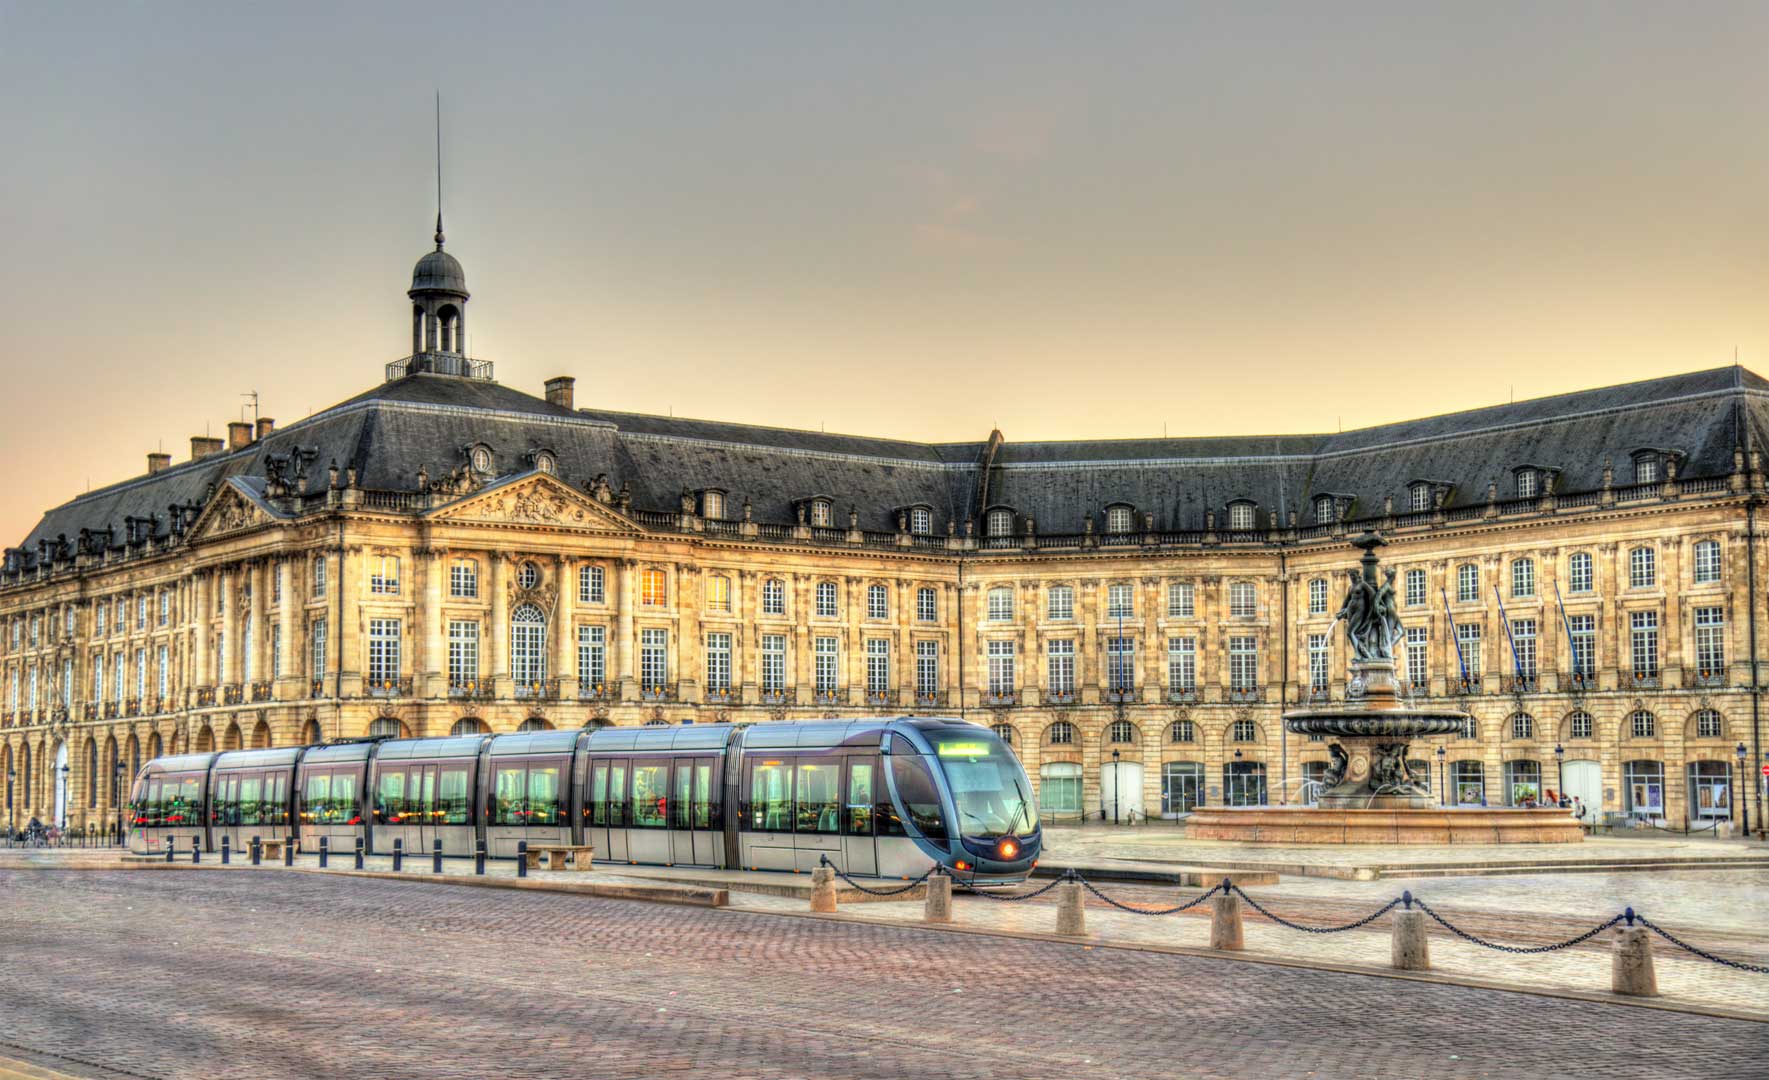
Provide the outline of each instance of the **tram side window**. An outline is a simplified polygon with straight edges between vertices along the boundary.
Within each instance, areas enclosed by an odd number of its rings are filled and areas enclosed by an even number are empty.
[[[821,762],[800,762],[797,766],[797,802],[796,831],[802,833],[818,833],[833,834],[839,831],[839,799],[840,767],[839,758]]]
[[[538,826],[566,824],[566,808],[560,783],[561,768],[559,764],[542,764],[531,761],[528,773],[528,797],[529,823]]]
[[[663,762],[635,761],[632,768],[632,806],[630,823],[633,828],[664,828],[667,824],[667,798],[668,766]]]
[[[261,773],[238,777],[237,785],[236,823],[242,825],[258,825],[263,823],[263,793],[264,779]]]
[[[202,822],[202,808],[200,794],[201,779],[195,776],[167,777],[162,790],[164,801],[162,805],[163,824],[167,826],[200,826]]]
[[[691,807],[688,795],[692,790],[692,782],[694,769],[692,763],[679,761],[674,768],[674,787],[676,796],[670,805],[670,829],[685,830],[691,828]]]
[[[148,779],[143,790],[137,799],[136,824],[143,827],[154,827],[160,825],[162,816],[160,807],[161,789],[161,780],[156,776]]]
[[[435,816],[438,823],[448,825],[461,825],[470,823],[471,798],[469,792],[469,770],[465,765],[456,767],[444,766],[440,772],[436,801]]]
[[[789,765],[782,761],[756,761],[751,765],[749,799],[745,812],[745,820],[750,830],[769,832],[791,832],[792,796],[792,777]]]
[[[331,775],[324,772],[313,772],[306,776],[303,794],[301,819],[303,824],[324,824],[328,819]]]
[[[403,824],[406,813],[405,787],[406,777],[404,771],[382,771],[378,778],[374,818],[378,824]]]
[[[360,823],[360,810],[357,787],[357,775],[351,772],[339,771],[333,775],[331,789],[332,821],[341,824],[355,825]]]
[[[593,762],[591,769],[591,788],[589,806],[587,810],[591,825],[598,827],[608,826],[608,813],[607,794],[609,765],[605,762]]]
[[[525,804],[526,781],[526,768],[523,762],[502,762],[495,767],[492,801],[492,823],[496,825],[525,825],[529,823],[528,808]]]
[[[719,827],[720,823],[717,811],[719,797],[715,785],[715,776],[712,761],[696,762],[696,785],[693,796],[692,827],[696,829],[710,829]],[[683,800],[678,792],[678,803]]]
[[[892,775],[899,796],[916,830],[929,840],[946,840],[947,832],[941,810],[939,793],[928,765],[919,754],[899,752],[894,752],[891,758]]]
[[[849,835],[868,836],[872,834],[875,795],[874,774],[876,766],[872,763],[852,762],[849,767],[848,789],[846,807],[846,831]]]
[[[265,786],[265,796],[262,806],[262,824],[282,826],[287,824],[288,778],[288,773],[274,773],[267,778]]]
[[[617,828],[625,827],[627,823],[625,813],[626,769],[625,760],[611,763],[609,779],[607,803],[609,826]]]
[[[213,789],[209,807],[211,824],[217,826],[239,825],[237,799],[238,776],[217,775],[212,782]]]

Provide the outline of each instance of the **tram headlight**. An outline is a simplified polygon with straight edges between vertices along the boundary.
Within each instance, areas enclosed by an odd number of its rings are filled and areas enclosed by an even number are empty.
[[[1001,842],[998,849],[1002,858],[1007,859],[1013,859],[1019,852],[1019,846],[1012,839],[1006,839]]]

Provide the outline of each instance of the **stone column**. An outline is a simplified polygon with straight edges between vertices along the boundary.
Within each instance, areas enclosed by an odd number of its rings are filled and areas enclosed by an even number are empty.
[[[218,592],[221,599],[222,616],[223,666],[218,681],[223,684],[237,684],[241,682],[244,668],[238,598],[241,569],[237,564],[225,571],[221,578]]]
[[[360,545],[343,550],[333,568],[336,572],[340,603],[327,607],[338,625],[329,629],[334,641],[327,644],[328,651],[338,658],[338,681],[343,697],[359,696],[362,691],[364,660],[362,645],[362,619],[361,615],[363,554]]]
[[[849,577],[844,582],[844,601],[846,687],[848,704],[864,705],[865,676],[864,671],[864,628],[862,622],[864,616],[867,585],[864,581]]]
[[[267,624],[267,606],[269,582],[268,568],[264,560],[254,560],[249,567],[251,594],[248,616],[252,629],[252,654],[250,658],[251,678],[247,681],[255,683],[270,681],[270,667],[268,662],[270,633]],[[251,692],[249,685],[245,692],[249,701]]]
[[[629,558],[623,558],[617,563],[618,589],[617,629],[610,646],[615,651],[618,665],[615,669],[620,686],[619,699],[623,701],[637,700],[638,694],[635,671],[637,647],[633,615],[636,585],[636,561]]]
[[[447,671],[443,621],[444,581],[448,572],[446,551],[431,548],[427,553],[423,611],[424,641],[422,673],[415,679],[418,696],[428,697],[446,697],[448,690],[446,683]]]
[[[288,700],[305,696],[300,685],[301,666],[298,661],[300,647],[297,637],[296,613],[299,608],[294,586],[292,563],[289,559],[281,559],[273,569],[280,582],[280,605],[278,609],[278,621],[281,653],[281,677],[276,694],[279,699]]]
[[[195,641],[191,667],[193,684],[197,686],[214,686],[214,680],[210,673],[210,660],[212,653],[210,634],[212,615],[212,602],[210,596],[211,572],[201,571],[194,576],[191,618],[194,625]]]
[[[562,554],[557,562],[559,596],[555,621],[553,673],[560,681],[562,700],[575,700],[577,687],[575,643],[575,614],[577,591],[574,562]]]
[[[503,552],[493,552],[489,560],[489,586],[491,591],[490,638],[491,643],[489,671],[494,696],[499,699],[512,697],[509,658],[509,600],[508,589],[509,559]]]

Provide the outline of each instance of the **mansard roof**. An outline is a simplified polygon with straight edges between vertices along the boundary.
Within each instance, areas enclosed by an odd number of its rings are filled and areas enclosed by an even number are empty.
[[[158,535],[167,534],[172,504],[202,503],[232,476],[262,483],[266,456],[310,452],[309,489],[323,489],[329,465],[356,470],[359,485],[371,489],[415,491],[420,467],[435,479],[461,466],[474,443],[492,447],[496,475],[529,469],[525,455],[543,446],[556,454],[560,479],[582,488],[603,475],[615,490],[628,485],[636,509],[675,510],[684,490],[726,490],[732,516],[747,501],[757,522],[793,522],[797,502],[820,492],[834,496],[838,524],[854,509],[864,529],[890,531],[899,507],[931,506],[939,528],[981,517],[982,500],[1036,519],[1039,533],[1077,533],[1110,502],[1128,503],[1164,530],[1202,530],[1206,512],[1249,498],[1262,513],[1304,511],[1315,494],[1355,495],[1352,517],[1379,514],[1385,494],[1403,508],[1405,487],[1423,475],[1450,483],[1449,507],[1483,501],[1489,482],[1509,497],[1509,477],[1520,463],[1545,463],[1562,470],[1556,489],[1564,493],[1598,488],[1605,459],[1622,465],[1638,447],[1669,447],[1685,455],[1678,468],[1684,478],[1726,475],[1736,446],[1761,447],[1769,430],[1769,380],[1733,366],[1336,433],[1080,441],[927,443],[592,409],[573,410],[488,380],[423,373],[389,381],[249,445],[90,492],[46,513],[22,546],[33,559],[38,541],[109,528],[122,543],[125,516],[159,515]]]

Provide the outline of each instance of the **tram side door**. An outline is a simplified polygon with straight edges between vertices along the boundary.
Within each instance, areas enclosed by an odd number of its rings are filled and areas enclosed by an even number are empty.
[[[723,849],[723,834],[714,811],[719,798],[716,773],[717,757],[674,757],[669,801],[669,823],[671,842],[671,862],[676,865],[717,866]]]
[[[412,849],[406,855],[429,856],[435,840],[440,836],[436,797],[437,766],[433,765],[413,766],[408,775],[408,804],[411,823],[417,826],[407,832]]]
[[[876,875],[878,871],[874,823],[879,787],[878,780],[879,758],[854,756],[847,759],[844,780],[841,830],[846,872],[857,875]]]
[[[625,862],[629,860],[626,826],[626,813],[628,760],[623,759],[594,759],[590,767],[590,798],[588,840],[595,850],[596,857],[606,860]]]

